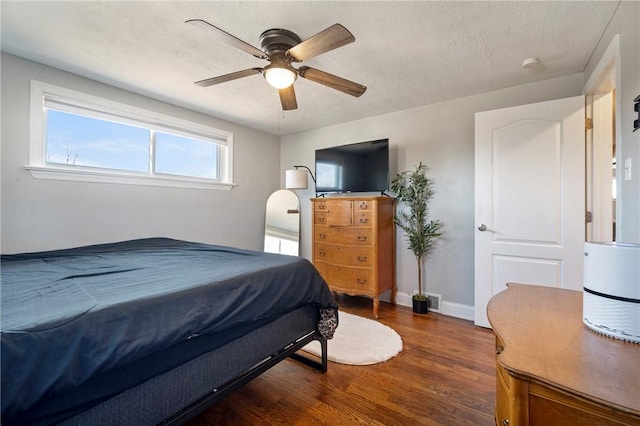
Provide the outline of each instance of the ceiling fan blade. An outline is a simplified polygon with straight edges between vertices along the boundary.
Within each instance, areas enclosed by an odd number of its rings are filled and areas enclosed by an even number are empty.
[[[261,68],[252,68],[227,74],[219,76],[198,81],[193,83],[201,87],[207,87],[240,78],[245,77],[252,75],[261,73],[263,69]]]
[[[314,35],[291,48],[287,51],[287,55],[295,62],[301,62],[321,54],[335,49],[355,41],[354,37],[345,27],[340,24],[334,24],[334,25]]]
[[[221,29],[201,19],[191,19],[184,22],[209,31],[209,33],[219,40],[244,51],[260,59],[266,59],[267,55],[261,50],[228,33]]]
[[[367,87],[362,85],[345,79],[316,69],[305,66],[303,66],[298,69],[299,76],[312,81],[343,92],[356,97],[361,96],[367,89]]]
[[[292,110],[297,109],[297,103],[295,94],[294,85],[293,84],[288,87],[279,90],[279,94],[281,102],[282,108],[284,110]]]

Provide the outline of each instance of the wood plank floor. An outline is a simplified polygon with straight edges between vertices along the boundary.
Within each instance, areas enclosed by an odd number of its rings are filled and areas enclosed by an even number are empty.
[[[293,360],[285,360],[188,423],[189,426],[210,425],[419,425],[494,425],[493,412],[495,396],[495,358],[494,337],[490,330],[474,326],[471,322],[434,313],[423,315],[413,314],[410,308],[381,303],[378,320],[396,330],[403,339],[403,351],[396,357],[384,363],[368,366],[351,366],[330,362],[328,372],[324,374]],[[340,310],[373,319],[371,300],[339,295]]]

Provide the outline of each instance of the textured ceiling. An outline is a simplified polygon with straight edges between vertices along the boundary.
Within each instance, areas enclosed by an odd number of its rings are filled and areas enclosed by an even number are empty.
[[[288,134],[536,81],[582,72],[617,5],[618,1],[534,1],[412,2],[242,1],[214,1],[34,2],[1,0],[1,42],[3,51],[138,93],[278,135]],[[364,84],[369,88],[362,97],[356,98],[301,78],[295,82],[298,110],[282,112],[277,91],[269,86],[259,74],[206,88],[194,86],[194,81],[253,67],[262,67],[268,63],[217,40],[205,31],[183,23],[194,18],[204,19],[258,48],[260,32],[272,28],[285,28],[298,34],[303,40],[338,22],[350,30],[356,38],[356,42],[311,59],[303,64]],[[523,69],[520,64],[527,57],[538,57],[541,62],[536,68]]]

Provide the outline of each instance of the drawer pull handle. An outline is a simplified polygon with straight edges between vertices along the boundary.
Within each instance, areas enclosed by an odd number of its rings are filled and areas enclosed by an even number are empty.
[[[324,251],[320,251],[319,254],[320,257],[325,257],[326,253]]]
[[[358,256],[357,259],[359,262],[365,262],[367,261],[367,257],[365,256]]]
[[[320,233],[319,236],[320,239],[324,239],[326,238],[326,234],[322,233]]]
[[[367,280],[365,279],[357,278],[357,283],[359,284],[363,284],[363,285],[367,283]]]
[[[509,420],[507,419],[501,419],[503,420],[501,422],[503,426],[508,426],[509,424]]]
[[[319,217],[318,220],[320,222],[324,222],[325,220],[325,218],[323,217]]]
[[[357,236],[357,240],[360,241],[366,241],[367,239],[367,237],[365,236],[359,236],[361,235]]]
[[[367,204],[364,202],[363,201],[360,205],[361,210],[362,209],[366,209],[367,208]]]
[[[319,203],[321,204],[318,204],[318,209],[323,210],[325,209],[325,205],[323,203]]]

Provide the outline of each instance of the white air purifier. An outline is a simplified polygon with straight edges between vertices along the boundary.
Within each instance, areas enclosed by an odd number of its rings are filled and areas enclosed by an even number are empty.
[[[584,282],[583,305],[583,321],[587,327],[597,332],[611,337],[636,343],[640,343],[640,244],[624,243],[585,243],[584,254]]]

